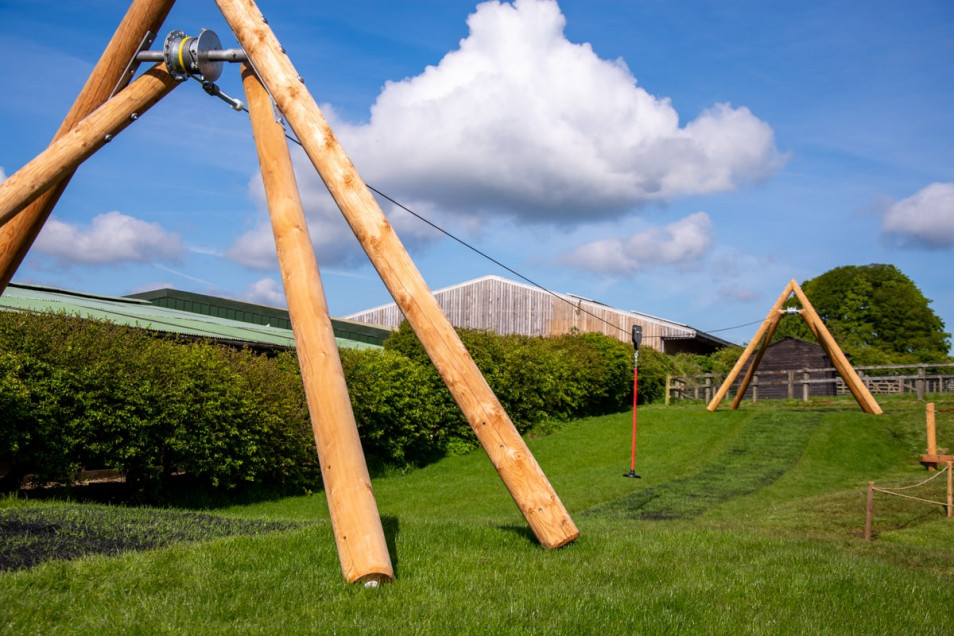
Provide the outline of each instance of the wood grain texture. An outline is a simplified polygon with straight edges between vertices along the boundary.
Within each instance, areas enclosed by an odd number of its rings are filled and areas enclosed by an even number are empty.
[[[554,549],[578,537],[579,532],[554,490],[434,299],[430,291],[372,195],[333,134],[332,130],[255,4],[250,0],[216,0],[217,5],[249,57],[250,62],[282,112],[380,276],[411,325],[521,511],[542,545]]]
[[[318,267],[303,210],[283,127],[275,121],[270,99],[252,70],[243,65],[242,77],[258,154],[284,288],[322,473],[322,477],[343,575],[349,583],[393,581],[394,573],[351,405]]]

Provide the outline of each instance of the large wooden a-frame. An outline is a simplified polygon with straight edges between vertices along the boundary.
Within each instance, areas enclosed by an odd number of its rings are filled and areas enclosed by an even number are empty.
[[[756,355],[739,386],[731,407],[736,410],[759,365],[769,343],[783,315],[787,313],[782,307],[793,293],[803,308],[797,312],[805,319],[809,328],[832,361],[836,369],[863,410],[871,414],[882,414],[882,409],[859,377],[795,280],[791,280],[769,312],[759,329],[707,407],[708,411],[714,411],[728,392],[754,351],[758,348]]]
[[[253,0],[215,0],[244,52],[231,58],[245,59],[243,82],[263,176],[276,246],[342,571],[348,582],[376,583],[393,579],[394,573],[347,392],[314,253],[311,246],[283,128],[275,121],[271,100],[288,123],[457,402],[528,524],[544,548],[557,548],[575,539],[580,533],[539,466],[448,321],[369,190],[339,144],[319,108]],[[141,44],[160,28],[175,0],[133,0],[127,13],[50,146],[0,185],[0,293],[7,286],[77,166],[186,78],[170,56],[130,83],[129,63],[140,55]],[[191,45],[200,63],[211,61],[213,53],[196,44],[203,36],[176,41],[179,65]],[[220,60],[232,61],[228,51],[217,51]]]

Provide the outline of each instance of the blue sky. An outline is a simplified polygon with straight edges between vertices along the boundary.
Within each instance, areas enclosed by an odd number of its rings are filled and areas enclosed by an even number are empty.
[[[954,5],[948,0],[817,2],[521,0],[511,3],[450,0],[317,2],[261,0],[260,7],[366,182],[543,286],[691,325],[738,343],[750,339],[759,323],[790,278],[802,282],[837,266],[892,262],[916,282],[951,332],[954,323],[954,124]],[[280,306],[283,300],[248,119],[188,81],[82,166],[14,280],[114,295],[166,286]],[[0,180],[44,150],[129,5],[121,1],[0,0],[0,47],[8,54],[0,72]],[[295,150],[296,170],[332,315],[341,316],[391,300],[305,157]],[[382,201],[382,205],[432,290],[489,274],[510,274]],[[227,48],[238,45],[212,0],[179,0],[161,31],[213,29]],[[225,92],[243,99],[237,66],[228,66],[219,83]]]

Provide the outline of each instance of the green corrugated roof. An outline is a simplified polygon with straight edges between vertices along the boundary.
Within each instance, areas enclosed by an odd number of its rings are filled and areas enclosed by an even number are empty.
[[[254,324],[291,329],[291,323],[288,310],[280,307],[272,307],[231,299],[167,288],[127,295],[127,297],[146,300],[155,305],[177,310]],[[392,332],[392,328],[331,317],[331,321],[336,337],[351,341],[382,345]]]
[[[294,348],[293,332],[289,329],[255,324],[161,307],[144,300],[129,298],[104,296],[31,285],[10,283],[0,298],[0,310],[63,313],[156,331],[208,338],[241,345]],[[335,337],[339,347],[350,348],[380,348],[376,345],[345,338]]]

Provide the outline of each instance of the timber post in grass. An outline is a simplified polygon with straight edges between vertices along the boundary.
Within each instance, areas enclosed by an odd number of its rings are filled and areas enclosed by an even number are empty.
[[[954,516],[954,462],[949,459],[947,463],[947,518],[950,519]]]
[[[53,142],[41,153],[0,184],[0,226],[4,225],[51,187],[72,173],[78,165],[104,145],[179,84],[165,69],[162,64],[158,64],[101,106]]]
[[[276,122],[269,97],[251,68],[243,65],[242,75],[254,137],[259,158],[282,278],[317,449],[323,481],[342,571],[347,582],[370,584],[393,581],[394,573],[352,409],[316,260],[299,194],[283,126]]]
[[[936,419],[934,403],[926,403],[926,423],[927,445],[927,455],[932,456],[937,456],[936,431]],[[930,471],[936,470],[937,466],[936,461],[927,464]]]
[[[326,120],[253,0],[216,0],[219,9],[248,56],[250,63],[280,109],[394,299],[415,332],[540,543],[548,549],[562,546],[576,538],[579,532],[551,485],[444,314],[369,190],[339,144]]]
[[[128,10],[54,137],[54,141],[69,132],[72,127],[109,99],[115,88],[123,88],[130,78],[123,75],[128,63],[138,51],[140,45],[149,33],[157,33],[175,0],[133,0]],[[61,177],[58,183],[48,189],[8,223],[0,227],[0,294],[6,288],[72,176],[71,172]]]

